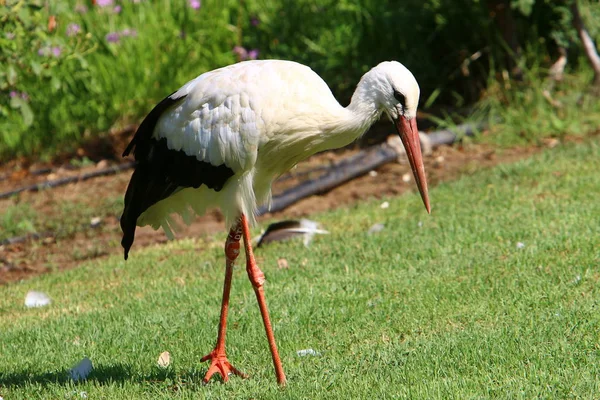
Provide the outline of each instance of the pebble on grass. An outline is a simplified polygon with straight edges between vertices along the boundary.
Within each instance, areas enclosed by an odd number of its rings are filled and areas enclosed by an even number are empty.
[[[378,233],[384,230],[385,226],[383,223],[376,223],[370,227],[367,233],[370,235],[377,233]]]
[[[308,348],[310,349],[305,349],[299,350],[298,349],[297,354],[299,357],[310,356],[319,356],[322,354],[319,352],[314,350],[314,349]]]
[[[37,307],[41,307],[49,305],[51,303],[51,299],[46,293],[37,291],[30,290],[26,295],[25,300],[25,306],[29,308]]]

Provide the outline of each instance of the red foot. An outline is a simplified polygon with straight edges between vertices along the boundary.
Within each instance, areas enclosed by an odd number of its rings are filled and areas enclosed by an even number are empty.
[[[230,364],[224,352],[219,352],[215,349],[209,354],[201,358],[202,362],[206,361],[211,360],[211,364],[203,380],[204,383],[208,383],[212,376],[216,373],[220,374],[224,382],[228,382],[230,374],[234,374],[239,376],[245,379],[249,376],[238,370]]]

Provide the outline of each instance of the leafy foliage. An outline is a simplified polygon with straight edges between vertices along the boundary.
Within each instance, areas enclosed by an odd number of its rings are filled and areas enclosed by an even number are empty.
[[[583,70],[575,74],[567,72],[559,83],[539,78],[545,74],[538,63],[530,59],[529,63],[525,64],[524,73],[520,81],[508,81],[491,79],[475,109],[474,117],[489,120],[490,134],[484,139],[496,145],[505,146],[522,145],[532,143],[541,144],[544,138],[553,137],[561,138],[567,134],[576,135],[584,135],[590,132],[596,132],[600,123],[600,103],[597,98],[585,94],[593,75],[592,70]]]
[[[167,1],[157,2],[125,2],[118,4],[111,1],[97,2],[96,6],[89,8],[81,3],[60,1],[50,6],[43,6],[39,4],[22,1],[9,1],[2,17],[7,21],[2,43],[0,64],[7,65],[0,74],[1,112],[7,119],[1,122],[0,155],[43,153],[55,150],[55,146],[62,145],[62,150],[72,150],[84,137],[106,131],[118,121],[125,122],[132,118],[138,119],[156,100],[167,94],[173,87],[202,72],[235,61],[230,51],[234,41],[234,35],[228,27],[228,8],[206,7],[200,16],[199,12],[185,3],[174,5]]]
[[[65,38],[51,34],[46,27],[48,16],[43,7],[43,1],[9,1],[6,7],[2,7],[0,17],[4,26],[4,32],[0,39],[0,64],[5,66],[0,72],[0,92],[6,94],[0,98],[0,115],[7,118],[6,124],[0,133],[4,146],[11,148],[19,145],[20,137],[14,133],[30,130],[35,123],[39,126],[46,116],[40,110],[53,104],[54,98],[63,95],[61,77],[55,72],[59,71],[63,74],[70,73],[74,66],[72,61],[83,56],[88,47],[92,47],[89,41],[80,41],[67,47]],[[41,96],[38,91],[29,89],[33,84],[47,86],[48,92],[53,96]],[[69,54],[62,53],[65,48],[70,49]]]
[[[73,150],[81,141],[117,126],[138,121],[157,101],[188,80],[208,70],[251,57],[292,59],[309,65],[326,80],[342,103],[347,102],[358,79],[369,68],[383,60],[396,59],[406,64],[415,74],[421,85],[425,105],[461,107],[479,100],[496,73],[508,69],[506,63],[517,56],[508,50],[488,1],[454,0],[407,0],[400,3],[392,0],[212,0],[198,1],[98,0],[93,4],[80,0],[61,0],[50,2],[39,0],[5,0],[0,10],[3,32],[0,38],[0,157],[39,154],[45,155]],[[493,0],[508,3],[514,15],[517,40],[524,49],[536,48],[535,59],[543,66],[550,66],[556,47],[575,43],[566,2],[552,2],[548,0]],[[596,3],[585,3],[582,12],[592,35],[598,36],[600,6]],[[577,46],[570,46],[569,60],[578,60]]]

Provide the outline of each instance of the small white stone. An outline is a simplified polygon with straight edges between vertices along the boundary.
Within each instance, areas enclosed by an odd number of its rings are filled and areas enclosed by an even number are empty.
[[[105,159],[100,161],[96,164],[96,168],[99,169],[105,169],[109,167],[109,161]]]
[[[92,228],[96,228],[96,227],[100,226],[101,222],[102,222],[102,218],[99,217],[95,217],[90,220],[90,225]]]
[[[289,264],[287,260],[288,259],[282,258],[278,258],[277,260],[277,264],[279,269],[287,269],[289,268]]]
[[[316,351],[313,349],[303,349],[297,351],[297,355],[300,357],[309,356],[320,356],[321,354],[321,353]]]
[[[380,206],[381,209],[385,209],[389,208],[389,202],[385,201],[386,202],[383,202]]]
[[[525,247],[525,244],[522,242],[517,242],[516,247],[519,249],[521,249]]]
[[[165,351],[161,353],[158,359],[157,363],[160,368],[166,368],[170,365],[171,361],[170,354],[168,351]]]
[[[374,170],[372,170],[369,172],[369,176],[373,177],[377,177],[378,176],[378,172]]]
[[[406,173],[402,175],[402,181],[406,183],[407,183],[411,181],[411,177],[410,173]]]
[[[369,229],[367,233],[370,235],[371,234],[378,233],[382,231],[385,227],[386,226],[382,223],[378,223],[373,225],[369,228]]]
[[[26,294],[25,301],[25,306],[29,308],[36,307],[42,307],[50,304],[51,300],[49,296],[45,293],[31,290]]]

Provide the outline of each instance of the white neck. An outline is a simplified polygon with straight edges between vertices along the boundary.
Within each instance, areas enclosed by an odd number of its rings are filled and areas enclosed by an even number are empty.
[[[353,116],[355,127],[360,131],[359,135],[363,134],[365,131],[379,119],[383,111],[381,107],[379,107],[377,99],[379,95],[379,93],[373,86],[369,78],[369,74],[366,74],[359,83],[351,99],[351,102],[346,109]]]
[[[382,108],[378,106],[378,100],[379,92],[374,84],[370,73],[366,73],[357,86],[350,103],[344,110],[342,114],[328,124],[325,134],[327,138],[328,145],[332,148],[340,147],[348,144],[355,140],[367,131],[380,117],[382,113]]]
[[[344,108],[334,101],[321,109],[315,110],[319,115],[311,121],[317,121],[310,130],[302,129],[294,129],[297,125],[290,125],[285,135],[275,135],[272,140],[265,144],[262,150],[266,156],[261,157],[262,168],[272,172],[264,176],[276,176],[287,170],[301,160],[321,151],[338,148],[348,145],[368,130],[381,116],[382,110],[378,105],[379,90],[370,77],[371,73],[366,73],[360,81],[348,107]],[[266,188],[271,182],[270,178],[265,183]]]

